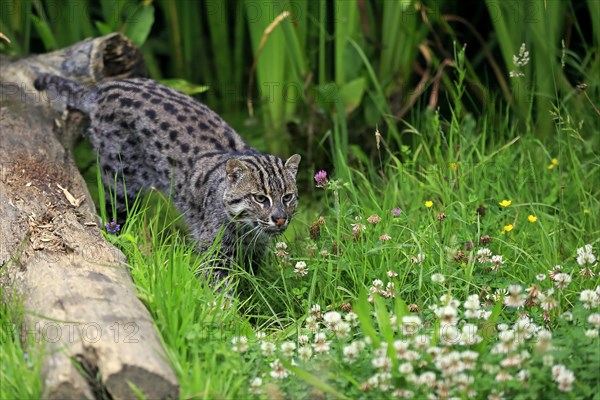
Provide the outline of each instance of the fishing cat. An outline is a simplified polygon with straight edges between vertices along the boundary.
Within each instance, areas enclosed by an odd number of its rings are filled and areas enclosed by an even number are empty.
[[[201,252],[211,246],[221,230],[221,253],[225,258],[239,261],[250,254],[254,262],[260,259],[272,237],[285,231],[297,206],[298,196],[296,175],[301,158],[297,153],[285,160],[275,156],[261,153],[248,145],[223,119],[205,105],[188,96],[148,79],[138,78],[105,81],[89,89],[75,81],[51,74],[41,74],[34,83],[36,90],[47,90],[50,98],[59,99],[70,108],[77,109],[88,115],[90,122],[88,136],[99,157],[99,162],[105,187],[116,185],[117,202],[123,211],[126,195],[132,201],[140,190],[153,187],[170,196],[187,223]],[[216,270],[217,276],[227,276],[226,268]]]

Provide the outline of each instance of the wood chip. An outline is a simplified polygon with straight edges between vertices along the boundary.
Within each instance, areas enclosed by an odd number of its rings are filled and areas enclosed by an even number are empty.
[[[76,208],[78,208],[81,204],[82,203],[85,196],[80,196],[80,197],[76,199],[67,189],[62,187],[61,185],[57,184],[57,185],[63,192],[63,193],[70,204]]]

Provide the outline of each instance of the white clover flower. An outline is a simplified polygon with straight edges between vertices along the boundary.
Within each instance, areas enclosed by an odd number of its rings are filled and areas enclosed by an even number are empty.
[[[312,356],[313,352],[311,347],[309,346],[303,346],[298,349],[298,355],[300,359],[304,361],[308,361]]]
[[[388,278],[393,278],[398,276],[398,273],[392,270],[388,270],[387,273]]]
[[[395,296],[394,290],[395,288],[395,284],[392,282],[388,282],[386,286],[386,289],[383,294],[387,298],[394,298]]]
[[[442,355],[436,359],[435,364],[436,366],[441,372],[444,377],[457,375],[464,370],[464,364],[461,359],[459,352],[455,351],[448,352],[449,353]]]
[[[593,313],[588,316],[587,322],[594,325],[596,328],[600,328],[600,313]]]
[[[355,312],[351,311],[345,315],[344,320],[349,323],[350,323],[351,326],[357,326],[358,324],[358,316]]]
[[[554,282],[557,288],[562,289],[566,288],[570,283],[572,279],[570,275],[565,273],[557,273],[554,277]]]
[[[376,279],[374,280],[373,280],[371,288],[369,290],[370,293],[383,293],[383,281],[379,280],[381,279]]]
[[[512,375],[507,371],[505,370],[500,370],[496,376],[495,379],[497,382],[505,382],[509,381],[513,379]]]
[[[586,309],[596,308],[600,303],[600,296],[597,295],[595,291],[589,290],[583,290],[580,294],[580,300],[583,304],[583,307]]]
[[[428,346],[429,348],[430,340],[429,336],[422,334],[418,335],[413,338],[413,345],[416,349],[421,350],[425,350]]]
[[[344,361],[350,364],[355,362],[357,359],[359,355],[360,351],[360,347],[357,343],[359,342],[353,342],[343,347],[343,351]]]
[[[493,255],[490,260],[491,263],[496,265],[499,266],[505,264],[504,259],[503,261],[503,256],[499,255]]]
[[[266,357],[273,355],[275,353],[276,347],[274,343],[265,341],[261,343],[260,347],[263,355]]]
[[[481,306],[479,300],[479,296],[476,294],[472,294],[474,295],[469,295],[466,301],[464,302],[463,307],[467,310],[476,311],[474,310],[479,310]]]
[[[313,343],[314,348],[317,353],[322,353],[327,352],[330,350],[330,346],[328,341],[326,340],[326,336],[324,332],[319,332],[315,334],[314,341],[314,345]]]
[[[302,261],[299,261],[295,264],[294,273],[300,277],[306,276],[308,274],[308,270],[306,262]]]
[[[310,308],[309,312],[311,316],[313,316],[318,319],[319,318],[321,317],[321,308],[319,304],[315,304]]]
[[[437,377],[436,376],[434,372],[429,371],[422,373],[417,379],[417,384],[426,386],[430,388],[432,388],[435,386]]]
[[[518,308],[523,307],[527,298],[522,292],[523,290],[522,286],[518,285],[510,285],[508,289],[509,295],[504,297],[504,305],[508,307],[514,308]]]
[[[306,328],[312,332],[315,332],[319,330],[319,324],[316,317],[311,315],[306,318],[305,323]]]
[[[550,289],[545,294],[541,292],[538,296],[538,297],[540,301],[540,308],[541,308],[546,311],[549,311],[556,308],[558,304],[557,300],[552,296],[554,290]]]
[[[585,333],[586,337],[591,338],[597,338],[599,335],[599,330],[597,329],[589,329],[585,331]]]
[[[381,372],[377,373],[367,380],[368,384],[372,387],[380,390],[385,392],[391,388],[391,383],[392,375],[388,372]]]
[[[371,363],[373,367],[381,370],[386,372],[390,371],[392,364],[392,360],[389,358],[385,356],[375,357],[371,362]]]
[[[266,333],[261,331],[257,331],[256,333],[255,331],[255,336],[257,340],[261,340],[265,338],[266,337]]]
[[[567,311],[562,314],[561,315],[560,317],[565,320],[571,322],[573,319],[573,314],[569,311]]]
[[[477,333],[478,329],[477,325],[468,324],[463,325],[460,340],[460,344],[469,346],[474,345],[479,343],[483,340],[481,336]]]
[[[541,329],[537,332],[536,339],[537,337],[536,348],[539,352],[545,352],[552,349],[552,345],[551,343],[552,337],[552,333],[549,331],[545,329]]]
[[[308,335],[304,334],[302,334],[298,336],[298,342],[301,346],[305,345],[309,343],[309,339]]]
[[[412,364],[407,362],[400,364],[399,368],[398,369],[401,374],[406,375],[413,373],[414,370]]]
[[[442,324],[439,328],[439,333],[440,343],[449,346],[453,345],[458,344],[461,338],[461,334],[456,325],[452,324]]]
[[[260,377],[256,377],[252,379],[250,383],[250,392],[254,394],[259,394],[261,393],[261,389],[260,388],[262,385],[262,380]]]
[[[553,379],[558,385],[559,390],[566,392],[572,390],[572,384],[575,379],[573,372],[567,369],[562,365],[559,364],[552,367],[552,373]]]
[[[342,322],[342,318],[340,313],[335,311],[331,311],[326,313],[323,315],[323,320],[325,324],[327,329],[332,331],[335,330],[337,325],[341,322]]]
[[[546,275],[544,274],[537,274],[536,276],[536,280],[539,281],[544,281],[546,279]]]
[[[516,338],[519,343],[523,343],[526,340],[531,338],[538,330],[537,325],[532,322],[529,318],[525,317],[519,317],[513,326],[516,336]]]
[[[408,342],[407,342],[403,340],[395,340],[393,343],[393,347],[396,352],[397,352],[397,357],[400,358],[398,355],[401,354],[405,353],[408,349],[409,347]]]
[[[294,342],[290,341],[284,341],[280,346],[281,352],[287,357],[292,357],[294,354],[294,350],[296,349],[296,345]]]
[[[277,359],[272,362],[268,365],[270,366],[272,370],[270,372],[271,377],[275,378],[276,379],[282,379],[286,378],[289,374],[279,359]]]
[[[518,372],[516,376],[516,379],[521,382],[525,382],[529,381],[531,374],[529,370],[523,369]]]
[[[350,324],[346,322],[342,321],[335,326],[334,331],[336,335],[337,338],[342,339],[346,338],[350,332],[351,328]]]
[[[231,342],[233,346],[231,351],[242,353],[246,352],[248,349],[248,341],[247,337],[243,336],[237,336],[232,338]]]
[[[596,257],[593,253],[593,250],[591,244],[588,244],[583,247],[577,249],[577,263],[581,266],[583,267],[587,265],[592,265],[596,263]]]
[[[418,316],[408,315],[402,317],[402,334],[407,336],[411,336],[419,332],[422,326],[422,321]]]
[[[452,325],[456,324],[457,320],[457,311],[455,307],[449,305],[442,307],[438,308],[435,312],[436,317],[441,321],[448,325]]]
[[[437,273],[431,275],[431,280],[436,283],[442,283],[446,280],[445,279],[444,275]]]
[[[467,350],[460,353],[461,360],[463,361],[465,369],[472,370],[475,368],[477,359],[478,359],[479,355],[479,353],[475,351],[469,350]]]
[[[486,247],[482,248],[477,251],[478,261],[480,263],[485,263],[489,262],[491,257],[492,257],[492,253],[490,249]]]
[[[520,367],[523,361],[520,355],[518,354],[510,354],[500,361],[500,366],[504,368],[509,368]]]

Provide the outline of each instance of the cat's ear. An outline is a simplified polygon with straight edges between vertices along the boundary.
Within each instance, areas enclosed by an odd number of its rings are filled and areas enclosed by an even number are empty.
[[[286,160],[284,167],[289,170],[295,175],[296,175],[300,161],[301,161],[301,156],[297,154],[294,154]]]
[[[227,161],[226,166],[226,171],[228,179],[230,183],[234,183],[238,181],[248,170],[248,166],[241,160],[236,158],[232,158]]]

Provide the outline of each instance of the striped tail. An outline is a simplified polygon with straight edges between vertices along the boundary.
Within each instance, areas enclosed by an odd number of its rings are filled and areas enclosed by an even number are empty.
[[[43,73],[39,75],[34,82],[34,86],[38,91],[47,90],[49,101],[59,101],[66,103],[67,107],[80,110],[89,114],[90,110],[90,106],[93,102],[94,92],[88,89],[77,81],[67,79],[57,75]]]

